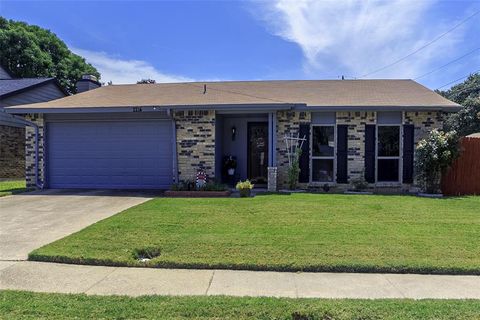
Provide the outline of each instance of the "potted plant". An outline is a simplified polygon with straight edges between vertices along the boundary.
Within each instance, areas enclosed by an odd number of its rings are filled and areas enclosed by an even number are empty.
[[[249,197],[251,193],[251,189],[255,186],[248,180],[244,180],[246,181],[239,181],[236,185],[236,189],[239,190],[240,196],[241,197]]]
[[[235,170],[237,166],[237,161],[232,156],[228,156],[225,160],[224,165],[225,170],[226,168],[227,173],[229,176],[233,176],[235,174]]]

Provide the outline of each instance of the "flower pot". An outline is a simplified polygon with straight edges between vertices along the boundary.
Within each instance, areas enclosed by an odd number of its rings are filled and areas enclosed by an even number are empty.
[[[241,189],[239,190],[240,196],[241,197],[250,197],[251,193],[251,189],[247,188],[248,189]]]
[[[229,168],[227,171],[227,172],[229,176],[233,176],[235,172],[235,169],[233,168]]]

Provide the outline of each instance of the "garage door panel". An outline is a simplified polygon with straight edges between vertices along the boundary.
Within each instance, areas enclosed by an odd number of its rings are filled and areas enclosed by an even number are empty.
[[[48,183],[51,188],[121,188],[125,189],[154,188],[168,188],[172,181],[172,134],[170,121],[101,121],[97,122],[68,122],[48,123],[47,134],[48,170]]]

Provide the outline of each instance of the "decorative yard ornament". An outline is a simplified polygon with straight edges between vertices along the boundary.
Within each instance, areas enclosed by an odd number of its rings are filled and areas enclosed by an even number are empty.
[[[303,146],[303,144],[306,140],[306,136],[300,137],[298,132],[297,135],[292,134],[284,136],[284,140],[285,142],[287,155],[289,163],[289,167],[293,165],[296,159],[297,161],[299,157]]]
[[[196,175],[196,188],[199,189],[200,189],[206,186],[207,182],[207,176],[205,172],[203,170],[199,170]]]

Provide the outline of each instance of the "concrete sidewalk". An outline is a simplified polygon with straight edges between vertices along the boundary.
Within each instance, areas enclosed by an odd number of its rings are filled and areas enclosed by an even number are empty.
[[[23,261],[0,261],[0,289],[11,289],[43,292],[80,293],[103,295],[127,295],[131,296],[148,295],[210,295],[255,296],[329,298],[365,298],[369,299],[386,298],[405,298],[422,299],[426,298],[443,299],[480,299],[480,276],[417,275],[399,274],[311,273],[264,272],[219,270],[152,269],[144,268],[128,268],[72,265]]]

